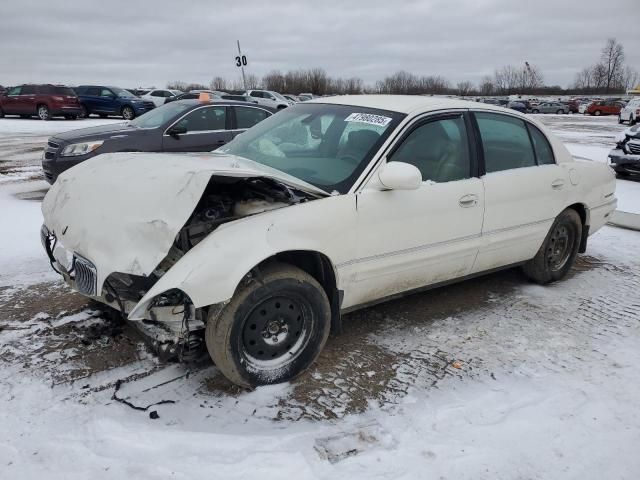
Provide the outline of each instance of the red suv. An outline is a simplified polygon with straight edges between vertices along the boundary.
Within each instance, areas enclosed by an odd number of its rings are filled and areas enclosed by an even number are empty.
[[[599,116],[600,115],[619,115],[620,111],[624,107],[624,103],[619,101],[607,100],[600,101],[595,101],[588,104],[585,108],[580,110],[581,113]]]
[[[67,119],[76,119],[81,112],[81,106],[75,92],[69,87],[50,85],[38,85],[28,84],[9,88],[6,92],[0,93],[0,118],[7,114],[19,115],[23,117],[29,117],[36,115],[43,120],[48,120],[54,116],[63,116]]]

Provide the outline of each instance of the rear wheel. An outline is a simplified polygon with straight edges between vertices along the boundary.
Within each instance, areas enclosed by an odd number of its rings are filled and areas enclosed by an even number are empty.
[[[579,248],[582,235],[582,223],[580,217],[574,209],[565,209],[556,219],[536,256],[523,266],[524,273],[532,280],[540,284],[545,284],[562,279],[568,273],[574,262]]]
[[[1,107],[0,110],[0,118],[4,118],[5,115],[3,110],[2,109]]]
[[[564,110],[560,109],[558,109],[556,113],[557,114],[563,114],[565,113]]]
[[[128,106],[124,106],[122,110],[122,115],[125,120],[131,120],[135,118],[135,114],[134,109]]]
[[[330,305],[324,289],[311,275],[296,267],[285,264],[274,263],[261,269],[257,276],[242,283],[231,300],[218,315],[212,314],[208,320],[205,335],[208,351],[216,365],[229,380],[238,385],[247,387],[284,382],[293,379],[309,367],[317,358],[328,338],[330,327]]]
[[[532,113],[535,114],[537,114],[541,112],[537,109],[532,109]]]
[[[633,114],[634,113],[630,114],[629,120],[628,122],[630,126],[635,125],[636,123],[636,119],[634,119]]]
[[[593,114],[593,115],[598,116],[600,116],[601,115],[601,111],[599,110],[595,110]]]
[[[81,118],[88,118],[90,114],[90,113],[86,106],[85,105],[81,105],[81,112],[79,116]]]
[[[624,122],[621,116],[622,115],[618,115],[618,124],[623,124]]]

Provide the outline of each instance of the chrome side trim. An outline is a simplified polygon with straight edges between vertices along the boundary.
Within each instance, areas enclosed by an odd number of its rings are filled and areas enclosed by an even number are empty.
[[[366,257],[346,261],[336,265],[336,268],[342,268],[351,265],[394,256],[413,253],[438,247],[493,235],[522,228],[543,224],[555,220],[551,218],[538,221],[490,231],[472,235],[444,241],[421,245],[405,249],[383,253]]]

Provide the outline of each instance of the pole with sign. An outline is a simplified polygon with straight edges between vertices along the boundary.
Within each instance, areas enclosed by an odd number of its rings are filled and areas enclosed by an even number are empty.
[[[239,55],[235,57],[235,62],[237,67],[240,67],[242,72],[243,86],[246,91],[247,88],[244,67],[245,66],[247,65],[247,61],[246,56],[242,54],[240,46],[239,40],[237,40],[238,54]]]

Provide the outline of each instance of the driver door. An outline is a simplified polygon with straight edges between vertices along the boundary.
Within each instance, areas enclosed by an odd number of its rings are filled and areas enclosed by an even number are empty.
[[[227,112],[227,107],[221,106],[207,106],[194,109],[164,131],[162,143],[164,151],[185,152],[208,152],[216,149],[230,141],[233,137],[229,116]],[[175,127],[184,128],[187,132],[173,135],[170,130]]]
[[[388,162],[399,161],[415,165],[422,172],[423,182],[417,190],[382,191],[369,183],[357,196],[357,257],[344,271],[351,284],[343,303],[344,307],[363,304],[406,291],[464,276],[470,273],[480,246],[484,204],[484,192],[482,180],[478,176],[474,150],[468,136],[468,121],[464,112],[454,112],[421,120],[413,125],[388,155]]]

